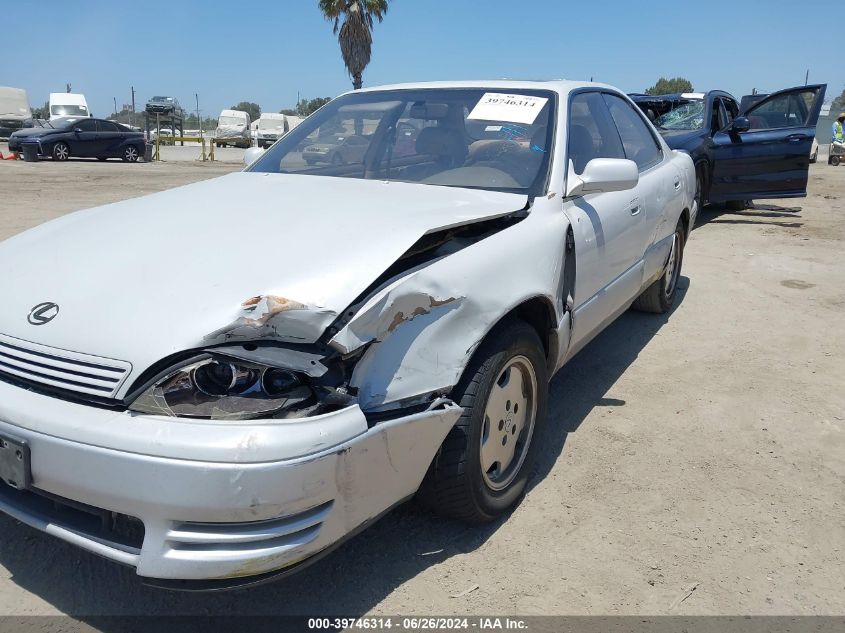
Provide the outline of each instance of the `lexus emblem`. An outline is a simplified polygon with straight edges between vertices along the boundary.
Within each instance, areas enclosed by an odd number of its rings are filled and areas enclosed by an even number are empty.
[[[59,307],[56,303],[48,302],[44,302],[33,307],[28,316],[28,322],[33,325],[37,326],[46,324],[55,318],[59,312]]]

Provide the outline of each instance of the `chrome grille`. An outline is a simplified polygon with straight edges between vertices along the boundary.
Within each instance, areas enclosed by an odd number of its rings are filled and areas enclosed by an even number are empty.
[[[54,348],[0,334],[0,373],[15,377],[25,381],[47,385],[81,393],[108,398],[113,398],[131,370],[131,363]]]

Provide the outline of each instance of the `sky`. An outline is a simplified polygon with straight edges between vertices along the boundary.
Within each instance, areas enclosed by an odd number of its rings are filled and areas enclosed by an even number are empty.
[[[840,93],[845,83],[842,58],[831,44],[832,24],[841,24],[845,10],[834,0],[707,0],[693,3],[685,0],[578,0],[392,0],[385,21],[374,28],[373,58],[364,75],[365,86],[412,81],[463,79],[594,79],[630,92],[642,92],[661,76],[690,78],[696,90],[723,89],[739,97],[755,89],[766,92],[803,84],[808,69],[810,83],[829,83],[827,101]],[[3,55],[0,59],[0,84],[26,89],[32,106],[42,106],[50,92],[64,92],[66,83],[85,95],[94,115],[104,117],[131,100],[130,87],[135,86],[137,110],[153,95],[175,96],[187,109],[196,110],[196,94],[202,116],[217,116],[221,110],[241,101],[256,101],[265,112],[294,106],[298,96],[335,96],[352,88],[331,26],[318,11],[317,0],[249,0],[245,2],[210,0],[146,0],[141,4],[99,0],[74,2],[4,3]]]

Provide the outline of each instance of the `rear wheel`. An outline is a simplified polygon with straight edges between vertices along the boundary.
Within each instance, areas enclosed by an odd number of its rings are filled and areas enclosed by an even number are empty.
[[[544,422],[548,387],[546,362],[542,344],[535,330],[524,321],[512,321],[501,326],[482,343],[452,396],[463,409],[462,415],[445,440],[429,469],[418,494],[420,502],[437,513],[474,523],[491,521],[506,512],[518,502],[535,467],[538,438]]]
[[[54,160],[61,161],[67,161],[70,155],[70,151],[69,147],[66,143],[62,142],[57,142],[53,147],[52,152],[52,156]]]
[[[634,302],[632,306],[635,310],[654,313],[665,313],[670,310],[674,302],[677,286],[681,271],[686,233],[682,221],[679,221],[672,239],[671,249],[663,275],[646,289]]]
[[[137,162],[141,154],[136,146],[129,145],[125,148],[121,157],[124,162]]]
[[[831,165],[835,166],[839,165],[841,160],[840,156],[836,155],[832,155],[834,156],[831,156],[829,161]]]

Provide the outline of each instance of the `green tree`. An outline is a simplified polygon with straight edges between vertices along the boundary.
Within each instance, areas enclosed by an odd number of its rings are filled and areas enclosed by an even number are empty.
[[[375,20],[382,22],[388,9],[388,0],[319,0],[319,7],[325,18],[333,23],[333,32],[337,35],[344,63],[353,81],[353,89],[359,89],[363,86],[362,74],[371,60],[372,44],[372,31]]]
[[[685,78],[679,77],[668,79],[661,76],[653,87],[646,89],[646,94],[653,95],[684,93],[693,91],[693,86],[691,82]]]
[[[49,102],[45,102],[43,107],[37,108],[31,108],[33,118],[44,119],[50,119],[49,108]]]
[[[261,109],[259,105],[255,103],[251,102],[242,101],[235,105],[229,108],[233,110],[243,111],[248,113],[252,122],[260,118],[261,113]]]

